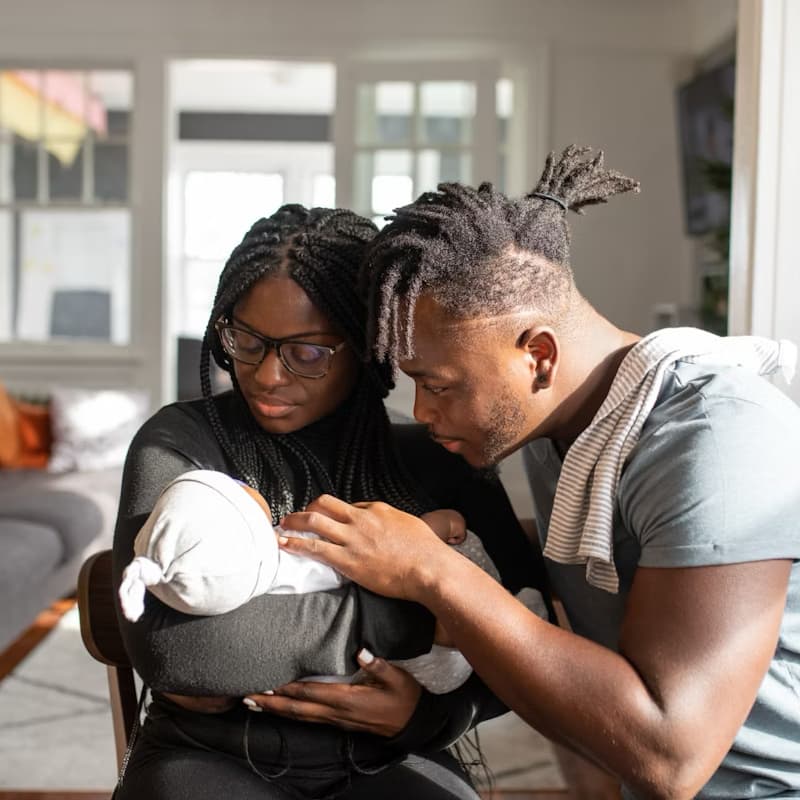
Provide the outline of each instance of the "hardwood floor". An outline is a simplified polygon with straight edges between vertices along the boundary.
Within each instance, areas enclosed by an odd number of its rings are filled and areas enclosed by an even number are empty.
[[[70,792],[44,791],[40,792],[34,791],[0,791],[0,800],[109,800],[109,792]],[[496,791],[490,794],[481,794],[483,800],[567,800],[569,794],[565,791],[551,790],[528,791],[520,790],[508,790],[506,791]]]
[[[72,597],[58,600],[37,616],[32,625],[4,650],[0,654],[0,680],[6,677],[50,632],[65,613],[74,607],[76,599]]]
[[[49,791],[45,792],[27,791],[0,791],[0,800],[109,800],[109,792],[65,792]],[[567,800],[568,796],[566,791],[515,791],[499,791],[489,794],[482,794],[483,800]]]
[[[111,792],[49,791],[4,791],[0,790],[0,800],[109,800]]]

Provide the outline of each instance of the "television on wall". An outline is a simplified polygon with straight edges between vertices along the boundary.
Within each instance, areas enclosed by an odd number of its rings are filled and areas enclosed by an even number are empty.
[[[683,169],[686,230],[691,235],[702,235],[728,226],[730,218],[730,175],[733,153],[733,112],[735,77],[735,65],[732,59],[710,70],[703,72],[679,88],[677,94],[681,154]]]

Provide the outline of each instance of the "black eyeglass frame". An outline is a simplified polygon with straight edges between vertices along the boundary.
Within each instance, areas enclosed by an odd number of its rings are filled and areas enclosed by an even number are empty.
[[[325,377],[331,368],[335,354],[346,347],[348,343],[344,340],[336,345],[332,346],[290,338],[279,339],[271,338],[234,324],[229,320],[222,318],[215,323],[215,328],[222,348],[233,359],[247,365],[254,366],[260,365],[271,350],[275,350],[281,363],[287,371],[296,376],[311,379],[320,379]],[[289,364],[282,350],[283,344],[296,344],[320,349],[329,353],[329,359],[325,371],[319,374],[306,374],[297,370]],[[262,343],[263,351],[258,360],[252,361],[244,359],[230,351],[223,337],[223,330],[232,330],[247,334]]]

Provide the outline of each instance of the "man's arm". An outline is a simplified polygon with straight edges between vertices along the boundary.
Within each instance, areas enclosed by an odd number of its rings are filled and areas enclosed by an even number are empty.
[[[690,568],[639,568],[629,596],[618,653],[538,619],[472,563],[458,557],[418,520],[381,503],[356,508],[324,496],[307,512],[287,518],[285,526],[315,530],[328,540],[294,540],[281,546],[313,554],[375,591],[419,601],[442,619],[458,647],[501,700],[539,730],[600,764],[645,796],[677,798],[693,796],[717,768],[746,717],[775,648],[786,597],[790,561],[779,560]]]
[[[477,576],[459,575],[455,564],[437,585],[427,580],[422,595],[436,614],[450,608],[447,618],[454,639],[484,680],[512,708],[537,729],[602,765],[648,797],[693,797],[717,769],[749,711],[774,651],[786,596],[790,561],[769,561],[734,565],[672,569],[639,569],[629,599],[618,654],[582,638],[539,622],[515,607],[508,598],[486,587],[481,606],[495,609],[490,618],[459,589],[459,581],[477,581]]]

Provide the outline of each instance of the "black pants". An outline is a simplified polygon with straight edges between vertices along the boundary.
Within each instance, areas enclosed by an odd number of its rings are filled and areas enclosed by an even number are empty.
[[[205,715],[186,711],[163,699],[153,700],[138,736],[120,787],[115,796],[116,800],[290,800],[410,800],[478,800],[478,796],[455,759],[446,751],[426,756],[395,754],[376,736],[347,733],[333,727],[296,722],[237,708],[220,715]]]

